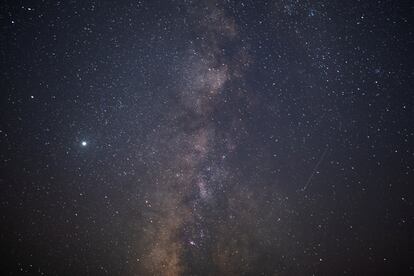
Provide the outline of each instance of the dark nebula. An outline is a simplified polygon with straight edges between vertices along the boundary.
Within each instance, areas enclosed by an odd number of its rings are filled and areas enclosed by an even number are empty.
[[[1,56],[0,159],[0,227],[1,275],[380,275],[414,275],[414,182],[413,5],[408,1],[310,1],[288,0],[260,1],[173,1],[6,1],[1,2],[0,52]]]

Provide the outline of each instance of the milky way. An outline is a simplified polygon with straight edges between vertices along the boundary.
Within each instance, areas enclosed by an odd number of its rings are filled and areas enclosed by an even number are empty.
[[[143,273],[173,275],[191,274],[209,267],[218,267],[210,272],[230,275],[239,271],[236,263],[231,263],[234,258],[226,253],[231,247],[228,234],[225,229],[218,229],[208,220],[219,220],[219,226],[233,223],[226,206],[219,206],[216,198],[222,196],[232,189],[228,182],[236,180],[235,172],[227,167],[227,158],[237,147],[236,138],[215,119],[215,113],[219,113],[226,105],[226,99],[230,97],[231,87],[236,87],[243,74],[243,68],[248,66],[246,48],[238,38],[237,27],[232,19],[226,16],[218,4],[212,4],[196,9],[191,5],[186,6],[196,34],[196,41],[189,41],[184,61],[177,73],[180,80],[176,88],[179,94],[177,106],[167,115],[167,119],[150,138],[149,144],[154,151],[148,153],[158,164],[151,166],[158,169],[154,174],[154,178],[159,179],[155,184],[155,189],[151,192],[155,197],[151,198],[152,206],[146,215],[152,222],[148,234],[143,233],[143,242],[150,239],[151,243],[143,254]],[[215,256],[210,265],[203,259],[207,256]],[[247,258],[241,246],[241,258]],[[216,236],[226,236],[225,240],[218,240]],[[235,120],[235,114],[229,114],[230,120]],[[212,215],[218,207],[219,216]],[[233,54],[226,53],[231,46]],[[221,205],[229,204],[224,200]]]
[[[1,5],[0,63],[1,67],[0,138],[0,233],[1,275],[158,275],[162,276],[211,275],[413,275],[414,221],[414,161],[412,45],[412,5],[403,1],[301,1],[297,0],[243,1],[224,0],[46,1],[3,1]]]

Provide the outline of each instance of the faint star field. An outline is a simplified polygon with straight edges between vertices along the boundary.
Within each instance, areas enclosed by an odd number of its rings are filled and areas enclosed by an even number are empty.
[[[2,32],[0,36],[1,74],[0,174],[1,275],[212,275],[414,275],[414,185],[413,47],[412,8],[408,1],[312,1],[283,0],[265,1],[175,1],[89,1],[3,1],[1,5]]]

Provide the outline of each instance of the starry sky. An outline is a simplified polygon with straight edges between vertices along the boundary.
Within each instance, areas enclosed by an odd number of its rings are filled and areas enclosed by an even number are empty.
[[[0,26],[0,105],[0,247],[3,275],[396,275],[414,275],[414,187],[413,7],[411,1],[345,1],[275,0],[271,1],[155,0],[129,1],[7,1],[1,1]]]

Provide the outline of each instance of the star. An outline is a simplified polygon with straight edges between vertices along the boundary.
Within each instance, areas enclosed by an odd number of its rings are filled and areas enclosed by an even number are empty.
[[[295,1],[291,0],[237,1],[144,1],[140,0],[114,1],[100,5],[91,1],[60,1],[59,5],[27,5],[12,0],[1,6],[5,16],[1,30],[5,38],[0,44],[2,89],[0,138],[1,152],[0,203],[2,207],[0,245],[8,251],[4,274],[31,273],[61,275],[107,274],[140,275],[286,275],[332,274],[371,275],[377,270],[389,274],[414,275],[410,257],[414,219],[410,212],[414,204],[413,115],[411,85],[411,10],[399,1]],[[69,264],[59,261],[71,259]]]

